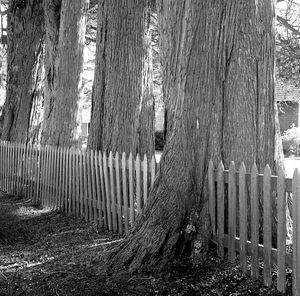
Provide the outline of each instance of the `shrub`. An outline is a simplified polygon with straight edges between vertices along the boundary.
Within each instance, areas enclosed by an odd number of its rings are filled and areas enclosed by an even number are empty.
[[[291,128],[285,131],[284,132],[282,136],[282,142],[284,154],[287,156],[292,154],[296,154],[298,148],[300,144],[300,128],[296,127],[293,125],[292,124]]]

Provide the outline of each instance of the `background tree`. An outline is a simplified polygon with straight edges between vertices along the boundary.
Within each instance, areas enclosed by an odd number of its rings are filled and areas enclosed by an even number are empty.
[[[93,149],[100,149],[104,151],[136,152],[154,154],[154,132],[153,121],[154,117],[153,98],[151,91],[151,70],[149,65],[151,58],[147,49],[149,22],[149,6],[147,0],[136,0],[114,1],[100,0],[98,8],[98,26],[95,73],[92,101],[92,110],[88,146]]]
[[[85,37],[86,15],[88,0],[72,1],[64,0],[60,1],[44,0],[44,4],[46,25],[46,40],[45,45],[46,49],[45,62],[45,94],[44,113],[42,137],[42,142],[54,145],[69,146],[74,143],[78,137],[77,124],[78,103],[81,95],[82,87],[83,51]]]
[[[131,272],[143,267],[159,268],[184,251],[191,252],[200,259],[205,254],[210,236],[208,213],[207,172],[209,160],[213,159],[216,163],[221,160],[228,166],[231,159],[238,165],[244,160],[248,168],[255,161],[261,170],[268,162],[273,168],[275,147],[274,92],[274,47],[275,43],[274,16],[274,4],[272,0],[261,0],[257,1],[239,0],[208,1],[203,0],[167,0],[158,2],[162,43],[162,57],[167,59],[163,61],[165,90],[164,94],[168,100],[173,120],[161,162],[160,170],[149,198],[149,203],[142,212],[137,222],[126,239],[111,256],[111,267],[118,268],[122,265],[128,266]]]
[[[32,103],[36,95],[36,89],[39,80],[38,71],[40,64],[40,56],[42,52],[42,48],[44,33],[44,25],[42,0],[30,0],[26,1],[16,0],[11,0],[9,4],[8,15],[7,38],[7,85],[6,98],[1,118],[2,131],[0,139],[23,142],[28,140],[28,132]]]
[[[276,9],[277,17],[276,52],[276,58],[277,74],[280,79],[284,81],[299,86],[300,60],[300,6],[298,1],[288,0],[283,0],[281,1],[277,1]]]

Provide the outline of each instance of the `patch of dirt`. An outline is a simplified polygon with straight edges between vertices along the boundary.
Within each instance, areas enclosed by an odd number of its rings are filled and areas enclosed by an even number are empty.
[[[106,272],[106,257],[110,248],[122,238],[104,230],[100,230],[94,225],[71,216],[66,216],[60,213],[46,210],[33,205],[27,200],[1,194],[0,199],[0,296],[12,296],[25,295],[42,296],[55,295],[59,296],[72,295],[167,295],[214,295],[218,296],[259,295],[282,295],[276,291],[275,287],[267,288],[263,286],[262,280],[256,281],[241,273],[237,264],[226,263],[217,258],[213,248],[204,266],[193,267],[189,264],[175,263],[162,273],[153,275],[145,274],[131,275],[122,271],[118,275],[108,276]],[[290,275],[289,273],[288,290],[287,295],[291,295]]]

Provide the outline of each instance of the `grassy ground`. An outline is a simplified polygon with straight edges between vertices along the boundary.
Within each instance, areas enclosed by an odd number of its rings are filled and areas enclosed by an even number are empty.
[[[121,272],[113,277],[106,275],[106,257],[109,249],[121,238],[105,231],[98,230],[95,226],[73,217],[67,217],[59,213],[47,211],[31,205],[29,200],[25,200],[0,194],[0,295],[6,296],[29,295],[37,296],[58,295],[212,295],[229,295],[233,296],[244,295],[281,295],[272,288],[263,287],[261,280],[255,281],[240,272],[238,265],[226,263],[218,259],[212,251],[204,266],[191,268],[190,264],[175,264],[163,273],[153,275],[145,274],[131,275],[125,272]]]

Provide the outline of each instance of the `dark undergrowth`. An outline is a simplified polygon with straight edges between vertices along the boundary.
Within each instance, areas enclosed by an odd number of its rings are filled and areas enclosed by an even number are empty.
[[[244,295],[280,295],[274,287],[268,288],[264,287],[261,280],[256,281],[241,273],[237,264],[230,264],[222,261],[216,257],[213,247],[204,266],[194,267],[187,263],[175,263],[162,273],[153,275],[145,274],[131,275],[122,271],[118,275],[108,276],[106,272],[106,259],[109,249],[121,238],[84,221],[46,210],[32,205],[29,200],[6,196],[3,193],[0,197],[0,295],[6,296],[29,295],[45,296],[50,295],[205,295],[229,295],[233,296]],[[288,295],[290,295],[290,287],[288,283]],[[274,285],[276,279],[274,274]]]

